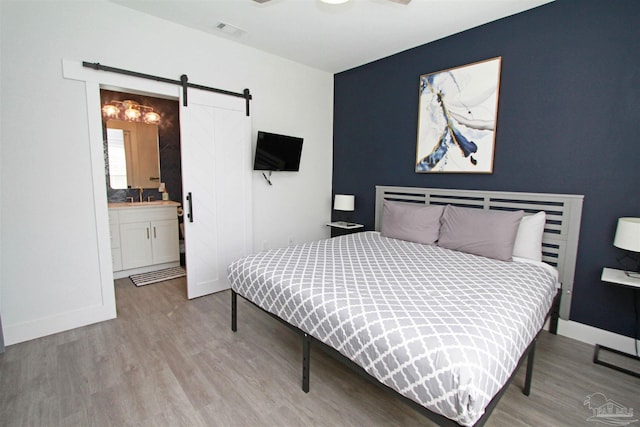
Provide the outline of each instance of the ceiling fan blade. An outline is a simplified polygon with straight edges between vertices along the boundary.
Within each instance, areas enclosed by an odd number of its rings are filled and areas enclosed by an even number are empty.
[[[253,0],[254,2],[261,3],[265,3],[271,0]]]

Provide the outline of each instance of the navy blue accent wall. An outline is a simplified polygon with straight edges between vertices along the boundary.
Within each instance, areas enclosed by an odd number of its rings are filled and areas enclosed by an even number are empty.
[[[612,245],[617,218],[623,216],[640,216],[640,206],[637,190],[640,172],[640,2],[633,0],[557,0],[552,3],[335,75],[333,192],[357,195],[354,220],[373,230],[375,185],[388,185],[581,194],[585,195],[576,275],[571,313],[572,320],[629,336],[634,334],[633,291],[600,282],[602,266],[616,267],[622,252]],[[503,57],[493,174],[418,174],[414,172],[418,110],[418,81],[420,75],[471,63],[498,56]]]

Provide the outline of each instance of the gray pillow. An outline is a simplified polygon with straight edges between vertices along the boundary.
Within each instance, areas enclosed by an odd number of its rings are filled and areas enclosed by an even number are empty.
[[[394,202],[385,200],[383,203],[383,212],[381,232],[383,236],[414,242],[425,244],[433,244],[438,240],[440,225],[440,219],[444,210],[444,206],[428,206],[420,204]]]
[[[438,245],[444,248],[456,250],[491,258],[507,261],[512,260],[513,248],[519,225],[524,213],[523,211],[497,211],[458,207],[447,205],[442,216]]]

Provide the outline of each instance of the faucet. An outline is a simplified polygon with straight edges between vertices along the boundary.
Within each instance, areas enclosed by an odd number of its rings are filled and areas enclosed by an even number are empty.
[[[143,201],[143,189],[140,185],[138,188],[139,194],[139,202],[142,203]]]

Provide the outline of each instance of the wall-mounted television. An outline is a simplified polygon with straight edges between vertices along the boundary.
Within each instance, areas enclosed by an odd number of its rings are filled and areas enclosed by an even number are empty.
[[[258,131],[254,164],[254,170],[279,171],[298,171],[299,169],[303,138],[295,137],[260,131]]]

